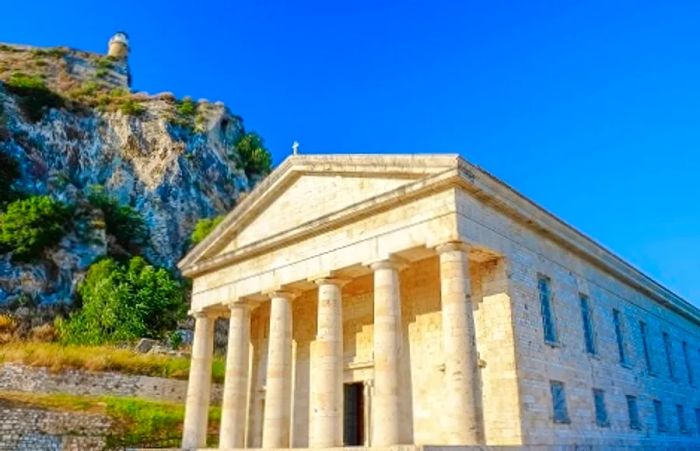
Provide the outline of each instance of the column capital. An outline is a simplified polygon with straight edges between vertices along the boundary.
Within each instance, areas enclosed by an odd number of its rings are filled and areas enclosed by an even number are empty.
[[[225,303],[226,307],[230,310],[239,309],[244,309],[249,310],[253,307],[252,306],[249,302],[238,300],[234,300],[236,301],[232,301]]]
[[[197,310],[189,310],[188,313],[189,316],[192,316],[197,319],[204,318],[216,319],[219,315],[218,316],[218,312],[208,310],[201,309]]]
[[[436,246],[435,245],[435,249],[438,254],[441,254],[446,252],[457,251],[468,252],[472,248],[468,243],[461,241],[449,241]]]
[[[316,285],[328,285],[328,284],[337,286],[341,288],[352,280],[348,279],[333,277],[319,277],[312,280]]]
[[[396,256],[391,256],[391,257],[374,260],[364,264],[369,267],[373,270],[384,269],[394,269],[398,271],[408,266],[410,261]]]
[[[298,291],[290,290],[273,290],[265,293],[270,299],[275,298],[283,298],[290,301],[300,296],[300,294]]]

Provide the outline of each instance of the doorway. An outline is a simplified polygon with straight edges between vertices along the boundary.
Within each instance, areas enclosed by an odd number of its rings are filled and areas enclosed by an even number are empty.
[[[344,384],[344,415],[343,424],[344,446],[363,446],[365,438],[364,411],[364,403],[363,382]]]

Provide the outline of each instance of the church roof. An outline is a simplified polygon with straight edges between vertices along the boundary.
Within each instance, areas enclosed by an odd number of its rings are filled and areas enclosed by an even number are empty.
[[[336,154],[332,155],[294,155],[287,158],[232,210],[216,228],[181,260],[178,266],[186,276],[193,277],[222,267],[234,259],[237,252],[231,245],[232,239],[303,176],[314,175],[375,178],[382,177],[386,180],[402,180],[406,182],[389,184],[390,190],[384,190],[371,198],[353,197],[352,189],[338,199],[339,205],[350,214],[359,214],[368,209],[389,208],[401,200],[401,196],[415,196],[451,185],[463,188],[479,199],[575,253],[693,321],[700,324],[700,310],[650,278],[590,238],[523,196],[501,181],[455,154],[419,155]],[[297,224],[297,229],[326,226],[341,217],[326,216],[304,224]],[[316,196],[337,195],[337,193],[324,192],[324,187],[318,186]],[[250,246],[258,243],[246,243]]]

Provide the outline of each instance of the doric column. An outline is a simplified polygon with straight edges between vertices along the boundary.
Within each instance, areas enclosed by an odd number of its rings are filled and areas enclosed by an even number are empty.
[[[371,264],[374,274],[374,395],[372,405],[372,441],[371,446],[378,447],[396,445],[400,443],[400,399],[399,395],[400,387],[399,379],[401,351],[401,302],[399,288],[399,264],[393,260],[385,260]]]
[[[245,429],[247,414],[247,399],[249,360],[250,332],[250,305],[242,302],[236,302],[230,305],[230,315],[225,377],[222,405],[220,436],[219,447],[223,449],[234,448],[243,448],[245,444]]]
[[[323,278],[316,281],[318,288],[317,334],[313,347],[310,375],[310,412],[309,447],[316,448],[339,447],[343,445],[342,415],[343,411],[343,351],[342,344],[343,338],[341,289],[343,280]]]
[[[447,445],[471,445],[480,443],[480,427],[476,396],[477,357],[474,330],[473,308],[471,298],[471,287],[469,271],[468,246],[461,242],[451,242],[439,246],[435,249],[439,252],[440,270],[443,346],[447,394],[443,417],[448,439]]]
[[[292,319],[291,302],[294,296],[289,292],[278,291],[271,294],[271,300],[267,368],[265,403],[263,431],[263,448],[287,448],[290,444],[291,385],[292,379]]]
[[[193,313],[196,319],[192,348],[189,378],[186,400],[185,415],[183,431],[182,449],[194,449],[206,447],[208,412],[210,397],[212,360],[213,356],[213,344],[215,317],[202,311]]]

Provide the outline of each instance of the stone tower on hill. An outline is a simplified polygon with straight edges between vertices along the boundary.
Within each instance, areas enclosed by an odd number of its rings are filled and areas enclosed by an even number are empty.
[[[108,56],[117,59],[124,60],[128,57],[129,47],[128,35],[124,32],[117,32],[110,39],[108,45]]]

